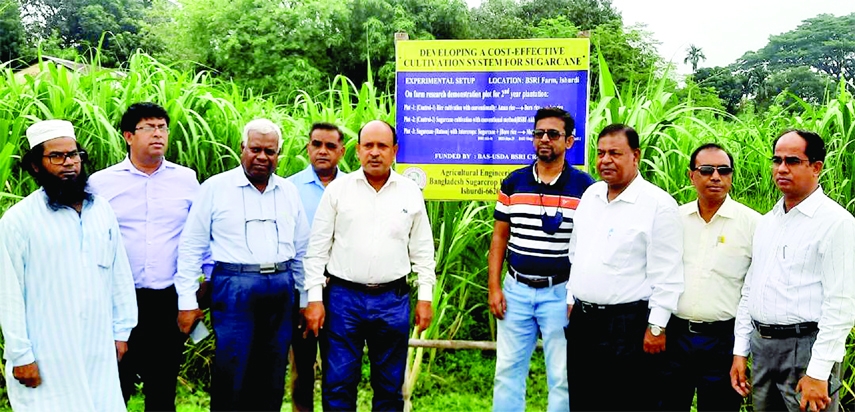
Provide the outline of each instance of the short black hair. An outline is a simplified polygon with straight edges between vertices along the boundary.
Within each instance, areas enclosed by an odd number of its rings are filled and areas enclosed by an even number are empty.
[[[712,149],[719,150],[723,152],[728,156],[730,163],[730,167],[733,168],[734,164],[734,160],[731,154],[727,151],[720,145],[716,143],[707,143],[702,145],[693,151],[690,158],[689,170],[695,170],[697,166],[695,165],[696,159],[698,155],[701,151]]]
[[[33,165],[41,165],[44,154],[44,143],[40,143],[32,148],[23,155],[20,162],[21,168],[33,177],[37,177],[37,173]],[[81,166],[83,167],[88,165],[88,155],[83,155],[81,158]],[[82,146],[79,142],[75,141],[77,150],[85,152]]]
[[[397,135],[394,127],[387,122],[382,120],[376,120],[379,121],[388,126],[392,133],[393,141],[393,145],[397,145]],[[368,123],[367,123],[361,127],[360,128],[358,132],[358,139],[357,143],[360,144],[361,142],[361,135],[364,128]]]
[[[826,151],[825,143],[821,136],[815,132],[799,129],[788,129],[775,138],[772,144],[773,153],[780,138],[789,133],[795,133],[804,139],[806,143],[805,154],[811,163],[819,161],[824,163],[827,152]]]
[[[639,140],[639,136],[636,130],[626,125],[619,123],[613,123],[602,129],[598,136],[598,140],[605,136],[623,134],[626,136],[630,149],[635,150],[639,149],[640,145]]]
[[[135,103],[128,107],[128,108],[123,115],[120,124],[120,128],[121,132],[128,132],[132,134],[136,132],[136,126],[142,119],[164,119],[168,125],[170,121],[169,115],[164,108],[154,103],[148,102],[142,102],[138,103]]]
[[[534,118],[535,126],[538,121],[547,118],[558,118],[564,122],[565,139],[573,136],[573,132],[575,127],[575,122],[571,115],[566,111],[557,107],[546,107],[537,110]]]
[[[315,122],[311,127],[309,134],[311,140],[311,134],[316,130],[321,130],[334,131],[338,134],[338,138],[339,142],[343,142],[343,133],[338,126],[331,123],[321,122]]]

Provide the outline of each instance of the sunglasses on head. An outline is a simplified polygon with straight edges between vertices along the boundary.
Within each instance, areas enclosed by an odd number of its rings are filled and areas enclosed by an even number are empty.
[[[720,176],[724,176],[729,175],[733,173],[733,168],[729,166],[719,166],[703,165],[695,168],[701,175],[706,176],[712,176],[716,170]]]

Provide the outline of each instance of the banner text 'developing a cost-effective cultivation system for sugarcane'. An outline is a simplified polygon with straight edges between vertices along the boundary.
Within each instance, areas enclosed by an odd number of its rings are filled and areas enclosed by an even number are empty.
[[[501,180],[511,171],[535,160],[532,136],[535,112],[542,107],[559,107],[569,112],[575,120],[575,143],[566,158],[571,165],[584,167],[586,159],[587,116],[589,69],[589,39],[571,39],[398,41],[396,48],[396,129],[398,137],[397,171],[417,182],[423,189],[427,200],[495,200]]]

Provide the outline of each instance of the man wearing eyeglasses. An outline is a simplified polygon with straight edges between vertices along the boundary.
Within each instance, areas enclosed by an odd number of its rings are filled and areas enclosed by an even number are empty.
[[[596,169],[603,180],[592,185],[584,193],[575,214],[570,250],[571,271],[567,294],[568,308],[571,312],[567,333],[570,410],[645,410],[658,408],[659,396],[656,392],[663,389],[657,379],[664,361],[658,354],[666,350],[666,327],[683,289],[683,233],[677,203],[669,194],[644,179],[639,172],[641,153],[639,135],[634,129],[622,124],[611,124],[598,133]],[[631,382],[639,396],[615,396],[613,382]]]
[[[697,148],[690,156],[688,175],[697,193],[697,200],[681,206],[684,246],[683,260],[684,274],[684,290],[678,302],[677,309],[667,325],[665,379],[661,409],[690,411],[696,391],[698,411],[739,411],[743,399],[731,389],[729,373],[732,362],[734,321],[745,275],[751,262],[752,239],[759,213],[733,200],[729,195],[733,180],[733,157],[718,144],[708,143]]]
[[[294,290],[303,290],[303,259],[309,236],[309,225],[297,188],[275,173],[283,140],[280,128],[268,119],[256,119],[244,126],[240,166],[210,178],[201,185],[200,192],[192,206],[180,241],[178,267],[175,283],[179,298],[178,326],[186,334],[202,316],[196,296],[204,253],[210,247],[214,267],[211,277],[212,298],[211,317],[216,338],[211,387],[211,409],[218,411],[248,410],[279,411],[284,397],[288,352],[292,336],[292,312],[295,299]]]
[[[48,120],[35,123],[26,130],[30,151],[22,158],[22,165],[41,187],[6,211],[0,221],[0,328],[3,332],[7,390],[14,411],[85,411],[110,412],[125,409],[116,365],[128,350],[128,338],[137,321],[137,312],[131,271],[116,218],[107,201],[87,191],[86,153],[76,140],[72,123],[61,120]]]
[[[775,184],[784,197],[759,220],[753,242],[752,262],[746,277],[737,313],[731,382],[734,389],[745,397],[753,387],[754,410],[822,410],[837,411],[839,404],[840,363],[844,357],[847,337],[855,322],[855,220],[850,213],[824,194],[818,182],[826,156],[825,142],[817,133],[792,129],[773,141],[772,173]],[[748,354],[753,358],[751,384],[747,380],[746,367]]]
[[[174,284],[177,265],[179,239],[193,200],[200,187],[193,170],[165,160],[169,136],[169,115],[161,106],[148,102],[131,104],[123,115],[120,124],[121,133],[128,146],[128,156],[121,162],[92,175],[89,184],[94,193],[103,197],[109,201],[118,219],[134,277],[140,322],[131,334],[128,352],[119,367],[123,393],[126,403],[136,391],[136,383],[142,382],[146,410],[163,411],[174,411],[177,379],[183,359],[183,350],[186,337],[177,327],[178,299]]]
[[[574,142],[574,121],[569,113],[559,108],[543,108],[536,112],[532,139],[537,161],[513,172],[502,182],[494,214],[495,221],[488,261],[488,285],[490,310],[497,320],[497,355],[493,395],[493,411],[525,411],[526,382],[531,357],[539,334],[543,337],[547,373],[548,411],[566,411],[569,407],[566,362],[566,342],[564,331],[568,319],[565,284],[570,274],[569,239],[574,227],[574,213],[582,193],[594,182],[591,176],[569,165],[565,158]],[[508,270],[503,282],[503,266],[507,258]]]
[[[337,178],[345,174],[337,166],[344,154],[343,133],[338,127],[329,123],[314,123],[310,129],[307,147],[310,163],[304,170],[288,178],[297,188],[300,194],[310,227],[318,205],[327,185]],[[323,339],[305,331],[303,311],[307,304],[307,294],[301,293],[294,309],[294,335],[292,339],[293,365],[291,373],[292,405],[294,411],[313,411],[314,407],[315,367],[319,339]]]

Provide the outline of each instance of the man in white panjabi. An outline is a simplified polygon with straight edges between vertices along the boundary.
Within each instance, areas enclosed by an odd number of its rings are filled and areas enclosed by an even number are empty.
[[[127,339],[138,320],[133,279],[116,218],[108,202],[87,192],[86,154],[76,140],[71,122],[59,120],[37,122],[26,131],[30,149],[22,160],[23,166],[42,187],[8,209],[0,220],[0,327],[4,337],[7,389],[14,411],[125,411],[119,380],[117,364],[127,349]]]

